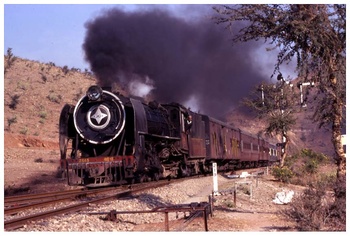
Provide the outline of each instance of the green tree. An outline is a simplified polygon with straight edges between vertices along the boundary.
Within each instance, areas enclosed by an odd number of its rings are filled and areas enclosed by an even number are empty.
[[[281,140],[282,150],[280,163],[280,167],[284,167],[284,161],[287,156],[287,152],[290,141],[290,137],[289,133],[296,121],[295,115],[299,110],[297,95],[295,89],[289,81],[285,81],[279,74],[279,80],[276,85],[274,84],[268,84],[264,83],[256,87],[248,98],[244,99],[244,104],[251,108],[257,114],[259,119],[266,121],[266,125],[264,133],[269,136],[280,136]]]
[[[219,6],[213,8],[219,14],[213,18],[219,24],[227,24],[227,28],[233,31],[233,42],[243,42],[262,39],[279,50],[277,57],[273,74],[280,72],[280,66],[296,59],[296,70],[302,82],[314,82],[319,93],[317,97],[319,101],[314,114],[315,121],[319,122],[320,127],[328,125],[332,126],[332,140],[335,152],[335,159],[337,163],[337,179],[339,184],[345,186],[346,166],[346,159],[341,142],[341,130],[345,120],[345,84],[346,38],[346,5],[333,5],[313,4],[309,5],[297,4],[290,4],[284,5],[280,4],[248,5]],[[336,197],[345,197],[345,191],[337,189]],[[232,26],[238,22],[243,25],[236,33]]]

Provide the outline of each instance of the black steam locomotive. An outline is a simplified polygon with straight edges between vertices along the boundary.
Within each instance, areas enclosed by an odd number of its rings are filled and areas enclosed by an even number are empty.
[[[235,168],[266,166],[271,163],[279,160],[276,146],[271,144],[262,138],[245,133],[240,130],[211,117],[193,112],[176,103],[162,104],[151,102],[147,104],[140,100],[123,96],[108,89],[97,86],[91,86],[83,97],[79,100],[75,106],[67,104],[62,109],[59,122],[59,139],[61,158],[61,170],[66,174],[69,185],[78,185],[97,186],[121,184],[187,176],[210,172],[212,168],[212,163],[216,162],[219,170],[231,170]]]

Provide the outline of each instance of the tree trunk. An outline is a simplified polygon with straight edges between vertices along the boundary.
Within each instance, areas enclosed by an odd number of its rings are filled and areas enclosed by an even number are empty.
[[[286,155],[287,157],[287,149],[289,145],[289,139],[287,135],[285,135],[286,140],[285,141],[284,150],[281,154],[281,158],[279,166],[282,167],[284,166]],[[283,140],[283,138],[281,139]],[[283,141],[281,142],[283,143]]]
[[[343,105],[341,99],[337,98],[335,98],[333,104],[333,109],[334,113],[332,129],[332,141],[336,155],[335,158],[337,165],[337,178],[338,182],[341,181],[345,181],[346,177],[346,158],[343,147],[341,141],[341,131],[342,113]]]
[[[344,105],[342,99],[338,94],[339,86],[342,86],[334,75],[335,68],[336,62],[331,59],[329,62],[330,70],[331,72],[329,78],[330,84],[330,88],[331,96],[333,100],[332,109],[333,113],[332,122],[332,141],[336,155],[335,158],[337,165],[337,182],[341,182],[345,181],[346,177],[346,158],[341,140],[341,134],[343,107]]]

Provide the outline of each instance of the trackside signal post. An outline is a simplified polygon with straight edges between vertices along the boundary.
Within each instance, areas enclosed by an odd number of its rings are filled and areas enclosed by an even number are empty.
[[[276,87],[273,88],[280,88],[281,92],[281,95],[280,99],[275,101],[275,102],[280,104],[279,108],[280,108],[281,113],[284,114],[285,104],[283,100],[283,95],[284,91],[283,90],[285,85],[287,85],[292,88],[293,88],[293,83],[292,85],[291,81],[286,81],[283,77],[281,73],[278,74],[277,79],[278,82]],[[297,85],[300,91],[300,104],[303,108],[307,107],[306,101],[303,96],[303,86],[309,86],[313,87],[315,86],[315,82],[311,81],[307,82],[299,82]],[[285,126],[283,126],[282,131],[282,143],[277,143],[277,147],[281,147],[281,156],[282,156],[286,153],[287,135],[285,128]],[[264,88],[262,84],[258,90],[259,91],[261,91],[261,96],[262,104],[264,107],[265,103],[265,99]]]
[[[217,170],[217,163],[213,162],[215,163],[212,163],[213,177],[213,195],[217,196],[218,194],[219,196],[218,189],[218,185]]]

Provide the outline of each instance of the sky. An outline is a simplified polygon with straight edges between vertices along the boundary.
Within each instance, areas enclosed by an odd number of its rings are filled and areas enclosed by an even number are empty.
[[[84,24],[89,20],[100,14],[103,9],[110,8],[110,5],[91,4],[87,5],[73,4],[68,4],[62,5],[52,4],[46,5],[42,4],[38,5],[20,5],[4,4],[4,54],[8,48],[12,48],[13,54],[31,60],[36,60],[42,62],[52,62],[59,66],[63,66],[67,65],[69,68],[73,67],[82,69],[89,68],[89,64],[85,62],[82,47],[86,30]],[[133,6],[129,6],[128,9],[133,9]]]
[[[89,69],[89,65],[84,59],[84,54],[82,46],[86,32],[85,23],[102,14],[104,10],[116,7],[128,11],[134,11],[143,8],[154,8],[156,5],[136,4],[93,4],[99,1],[83,1],[91,4],[39,4],[26,4],[26,2],[33,3],[38,1],[13,1],[5,0],[4,9],[4,55],[10,47],[14,55],[31,60],[36,60],[42,62],[52,62],[59,66],[67,66],[71,68]],[[163,5],[170,9],[178,7],[170,5]],[[65,3],[70,3],[70,1],[58,1]],[[24,4],[11,4],[18,2]],[[110,1],[114,3],[119,1]]]
[[[136,10],[142,8],[153,7],[155,6],[146,6],[143,4],[47,4],[25,4],[26,2],[35,3],[39,1],[15,1],[5,0],[4,8],[4,54],[6,54],[8,48],[12,48],[13,54],[26,59],[35,60],[42,62],[52,62],[59,66],[63,66],[67,65],[69,68],[73,67],[83,69],[89,69],[89,65],[84,59],[84,53],[82,49],[82,45],[86,32],[85,23],[90,20],[102,14],[103,10],[109,9],[112,7],[117,7],[129,11]],[[177,6],[167,5],[168,8],[181,9]],[[98,1],[83,1],[89,3]],[[58,1],[64,3],[69,1]],[[22,4],[11,4],[14,3],[24,3]],[[182,11],[177,11],[180,15]]]

